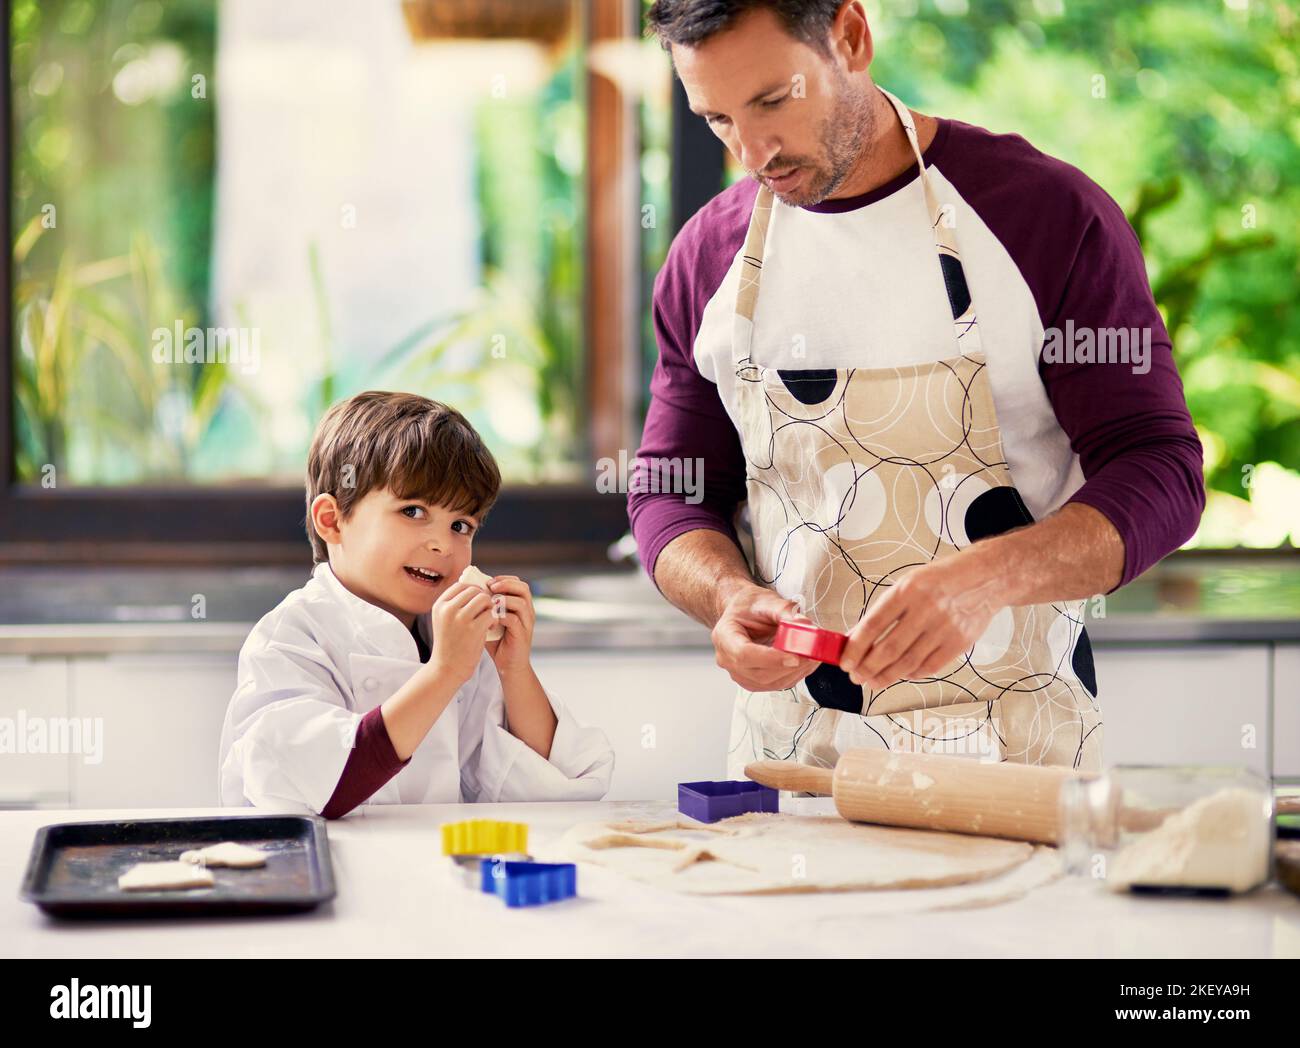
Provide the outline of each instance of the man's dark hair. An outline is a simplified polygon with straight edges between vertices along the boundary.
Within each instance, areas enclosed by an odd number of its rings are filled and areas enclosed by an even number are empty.
[[[776,15],[789,35],[824,53],[828,50],[827,35],[844,0],[655,0],[646,16],[647,29],[655,33],[666,50],[672,44],[694,47],[716,34],[727,29],[742,15],[752,10],[769,9]]]

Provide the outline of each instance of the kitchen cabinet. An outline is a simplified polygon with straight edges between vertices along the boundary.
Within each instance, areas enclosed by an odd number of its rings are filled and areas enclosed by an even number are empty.
[[[235,683],[235,656],[179,654],[76,657],[70,660],[71,705],[77,716],[102,719],[105,755],[99,765],[75,765],[71,770],[71,804],[81,807],[163,807],[216,804],[216,767],[221,725]],[[609,799],[675,798],[678,781],[723,777],[734,687],[709,650],[680,653],[626,650],[537,652],[534,663],[542,680],[583,722],[603,728],[618,755]]]
[[[683,652],[616,650],[605,651],[537,652],[533,663],[545,687],[584,723],[598,726],[607,734],[617,756],[608,800],[647,799],[675,799],[678,782],[725,778],[726,755],[735,685],[716,664],[712,648]]]
[[[217,760],[221,725],[235,684],[236,656],[181,653],[154,655],[118,655],[71,658],[69,683],[73,716],[99,718],[103,726],[103,759],[99,764],[71,763],[72,805],[78,807],[161,807],[217,805]]]
[[[1226,763],[1245,766],[1265,775],[1269,772],[1271,727],[1269,722],[1270,646],[1266,644],[1211,644],[1144,648],[1098,645],[1095,652],[1099,696],[1105,727],[1104,764],[1130,764]]]
[[[5,722],[0,763],[0,809],[25,809],[45,807],[66,807],[70,800],[70,765],[73,758],[65,750],[82,744],[79,726],[74,732],[68,732],[68,673],[65,659],[29,656],[0,656],[0,716]],[[33,745],[45,752],[29,752]]]
[[[0,754],[0,806],[163,807],[216,804],[216,763],[221,724],[235,683],[236,654],[182,652],[63,656],[0,656],[0,716],[97,718],[102,728],[102,761],[89,764],[83,754]],[[1218,644],[1140,647],[1098,644],[1096,662],[1106,730],[1105,763],[1225,763],[1243,765],[1300,781],[1300,644]],[[681,781],[723,778],[735,685],[715,663],[712,648],[666,649],[538,649],[534,660],[542,681],[583,721],[603,729],[617,752],[609,800],[670,799]]]
[[[1274,776],[1300,782],[1300,644],[1281,644],[1274,651],[1273,698],[1273,721],[1274,725],[1273,746]]]

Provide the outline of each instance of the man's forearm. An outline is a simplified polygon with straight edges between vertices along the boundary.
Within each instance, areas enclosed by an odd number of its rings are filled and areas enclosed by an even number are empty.
[[[1034,524],[971,544],[961,555],[974,578],[995,580],[1001,604],[1016,606],[1086,598],[1111,591],[1122,578],[1125,562],[1125,547],[1121,535],[1102,512],[1082,503],[1068,503],[1055,513]]]
[[[756,585],[740,548],[725,535],[713,529],[697,529],[684,533],[671,541],[660,553],[654,565],[654,581],[670,602],[710,628],[716,624],[727,601],[739,588]]]
[[[973,578],[996,584],[1001,604],[1014,606],[1086,598],[1111,591],[1121,580],[1126,556],[1123,539],[1105,515],[1087,505],[1072,502],[1038,523],[971,544],[960,556]],[[740,549],[726,536],[712,529],[696,529],[680,535],[663,548],[655,564],[655,582],[669,601],[712,629],[729,597],[742,587],[756,584]]]

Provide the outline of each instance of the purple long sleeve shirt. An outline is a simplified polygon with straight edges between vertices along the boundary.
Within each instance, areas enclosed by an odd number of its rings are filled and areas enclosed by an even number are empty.
[[[1038,151],[1018,135],[1003,135],[942,118],[924,157],[937,185],[952,203],[963,263],[975,302],[1006,454],[1014,481],[1037,520],[1066,502],[1089,504],[1110,519],[1125,543],[1124,585],[1189,539],[1205,504],[1201,446],[1188,410],[1165,327],[1152,296],[1139,243],[1119,206],[1080,170]],[[773,368],[881,367],[946,356],[951,322],[915,167],[873,191],[800,209],[778,204],[772,223],[755,328],[754,360]],[[682,227],[656,280],[652,308],[659,350],[639,459],[702,459],[702,485],[695,493],[632,490],[628,512],[644,565],[651,576],[662,548],[686,531],[711,528],[735,540],[734,515],[745,494],[746,458],[726,402],[735,260],[743,242],[758,185],[747,179],[720,193]],[[1141,372],[1134,360],[1099,363],[1061,352],[1076,332],[1120,331],[1144,332],[1149,344]],[[786,343],[791,329],[811,332],[793,358]]]

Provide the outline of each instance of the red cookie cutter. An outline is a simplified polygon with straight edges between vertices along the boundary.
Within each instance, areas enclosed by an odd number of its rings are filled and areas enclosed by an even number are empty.
[[[817,627],[811,623],[784,620],[779,623],[772,646],[788,653],[810,658],[826,663],[838,664],[848,639],[846,635]]]

